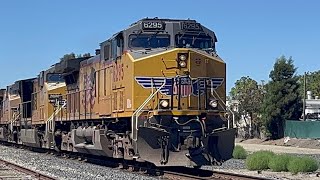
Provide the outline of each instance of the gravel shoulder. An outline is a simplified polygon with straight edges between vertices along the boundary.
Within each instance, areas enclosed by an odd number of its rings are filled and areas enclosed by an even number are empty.
[[[246,170],[245,165],[245,160],[232,159],[227,161],[221,166],[212,166],[214,167],[207,166],[202,168],[208,169],[212,169],[220,171],[229,172],[248,175],[255,176],[272,179],[296,180],[301,180],[299,179],[308,180],[320,180],[320,169],[316,172],[312,173],[300,173],[296,175],[292,175],[291,173],[287,172],[279,172],[263,171],[258,173],[258,171],[250,171]],[[282,145],[272,145],[265,143],[261,144],[257,144],[256,142],[252,143],[248,143],[248,141],[246,142],[236,143],[236,145],[240,145],[250,153],[261,150],[269,150],[273,152],[278,154],[282,153],[286,153],[295,155],[300,156],[308,156],[313,158],[320,163],[320,149],[311,148],[291,147],[286,146]]]
[[[11,147],[0,145],[0,158],[7,161],[15,163],[22,166],[42,173],[62,180],[71,179],[91,180],[93,179],[97,180],[108,179],[121,179],[125,180],[134,179],[155,179],[155,178],[132,173],[126,172],[116,169],[114,169],[103,166],[96,165],[89,163],[82,162],[74,160],[66,159],[57,157],[43,153],[37,153],[22,149],[18,149]]]

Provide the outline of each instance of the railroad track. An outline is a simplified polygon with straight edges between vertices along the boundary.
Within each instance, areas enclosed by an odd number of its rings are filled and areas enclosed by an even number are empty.
[[[0,159],[0,179],[29,179],[29,178],[41,180],[55,180],[57,179],[49,176],[35,171],[10,162]],[[19,172],[21,173],[17,173],[17,171]]]
[[[155,176],[161,179],[172,179],[177,180],[181,179],[185,180],[191,179],[218,180],[216,179],[231,180],[268,180],[267,178],[255,177],[246,175],[230,173],[211,170],[199,169],[195,168],[179,167],[170,167],[158,168],[153,166],[149,166],[144,163],[136,163],[128,161],[117,161],[109,158],[90,156],[86,156],[80,155],[76,153],[69,153],[67,156],[66,153],[61,153],[51,150],[37,149],[33,149],[33,150],[50,153],[61,158],[65,158],[77,160],[84,161],[88,163],[96,164],[112,168],[116,168],[121,169],[124,171],[143,174],[147,176]],[[24,173],[29,174],[40,179],[47,180],[56,179],[39,173],[11,163],[6,161],[0,160],[0,163],[3,162]],[[24,146],[20,146],[14,145],[12,143],[1,143],[8,146],[20,147],[20,148]]]
[[[231,173],[224,172],[218,171],[213,171],[213,177],[218,179],[233,180],[271,180],[267,178],[257,177],[247,175]]]
[[[163,171],[163,178],[168,179],[172,179],[176,180],[180,179],[187,180],[192,179],[211,180],[268,180],[270,179],[259,177],[255,177],[246,175],[230,173],[217,171],[208,170],[191,168],[183,167],[173,167],[171,168],[165,168]]]

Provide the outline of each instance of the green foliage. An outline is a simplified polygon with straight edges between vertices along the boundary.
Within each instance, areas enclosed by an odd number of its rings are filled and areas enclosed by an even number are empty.
[[[271,134],[272,138],[280,138],[284,136],[284,124],[286,119],[296,119],[300,118],[302,105],[301,104],[301,99],[299,95],[299,88],[298,77],[294,74],[296,73],[296,69],[291,58],[287,59],[283,56],[279,57],[274,65],[274,67],[269,76],[271,80],[266,86],[266,93],[262,105],[261,112],[263,123],[266,128],[267,132]]]
[[[296,174],[299,172],[313,172],[317,170],[318,168],[318,162],[315,160],[311,158],[307,157],[293,157],[289,162],[287,168],[291,173]]]
[[[288,171],[287,167],[289,162],[293,157],[289,155],[281,154],[283,155],[276,155],[271,158],[268,165],[271,170],[275,172]]]
[[[262,90],[261,88],[256,81],[247,76],[248,77],[241,77],[241,79],[237,80],[234,87],[231,89],[230,96],[231,99],[240,101],[239,102],[239,112],[243,112],[243,111],[251,113],[256,112],[258,112],[259,108],[259,105],[262,100]]]
[[[276,155],[273,152],[269,151],[257,151],[247,157],[246,162],[246,166],[248,170],[265,170],[269,168],[269,162],[272,157]]]
[[[313,172],[317,170],[318,168],[318,162],[315,160],[309,157],[298,157],[285,154],[279,155],[275,155],[273,152],[269,151],[258,151],[248,156],[246,162],[246,166],[248,170],[265,170],[270,168],[273,172],[289,171],[294,174],[296,174],[299,172]]]
[[[76,57],[76,58],[89,57],[91,56],[90,53],[84,53],[86,54],[81,55],[83,54],[78,54]]]
[[[73,53],[65,54],[61,59],[60,57],[60,61],[66,60],[75,59],[76,57],[75,53],[71,52]]]
[[[320,98],[320,85],[319,87],[320,81],[320,70],[318,71],[312,72],[308,72],[306,75],[306,91],[312,91],[312,92],[314,96],[319,96]],[[304,88],[304,75],[300,75],[299,78],[300,90],[299,90],[301,97],[302,98],[303,98]]]
[[[238,101],[236,105],[237,105],[238,111],[234,113],[239,120],[241,116],[245,118],[249,116],[247,116],[248,114],[252,121],[251,123],[252,125],[258,127],[261,123],[259,113],[261,102],[263,99],[263,86],[258,84],[256,81],[247,76],[248,77],[242,77],[238,80],[235,82],[235,86],[231,89],[230,94],[230,100],[236,100]],[[248,126],[248,123],[249,125],[248,119],[245,119]],[[232,105],[230,109],[233,109]]]
[[[91,56],[90,53],[86,53],[81,56],[83,57],[90,57]]]
[[[233,158],[238,159],[246,159],[247,155],[247,153],[245,149],[241,146],[240,145],[236,145],[233,152]]]
[[[90,53],[84,53],[83,55],[81,54],[75,55],[75,53],[71,52],[73,53],[65,54],[61,59],[60,57],[60,61],[73,59],[77,58],[86,57],[90,57],[91,56]]]

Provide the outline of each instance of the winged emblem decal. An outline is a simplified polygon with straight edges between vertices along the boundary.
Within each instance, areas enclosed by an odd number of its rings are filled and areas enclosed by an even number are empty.
[[[207,77],[199,78],[195,78],[193,79],[189,77],[176,77],[172,78],[162,77],[154,77],[136,76],[135,78],[136,82],[144,88],[149,89],[153,88],[157,89],[161,88],[160,92],[165,95],[176,95],[177,93],[179,79],[181,82],[181,96],[184,97],[191,95],[197,96],[199,92],[202,94],[204,93],[205,85],[206,82],[207,84],[207,88],[211,88],[216,89],[223,84],[224,78],[211,78]],[[162,88],[160,86],[164,85]]]

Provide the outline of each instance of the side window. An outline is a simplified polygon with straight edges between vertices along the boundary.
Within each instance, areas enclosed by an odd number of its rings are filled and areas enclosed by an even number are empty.
[[[32,110],[37,110],[37,94],[39,93],[35,92],[37,93],[33,93],[32,96]]]
[[[118,46],[117,51],[117,57],[120,57],[122,55],[124,47],[124,41],[123,36],[124,35],[120,34],[117,39],[117,48]]]
[[[110,54],[110,44],[108,44],[104,46],[104,60],[109,60]]]
[[[41,87],[45,86],[44,85],[44,71],[40,72],[39,76],[39,80],[38,80],[40,88]]]
[[[112,38],[111,45],[112,59],[114,60],[122,55],[124,45],[124,41],[122,33],[118,34],[113,40]]]
[[[111,52],[112,50],[112,58],[113,60],[117,58],[117,49],[118,49],[117,45],[117,41],[118,40],[114,39],[112,41]]]

